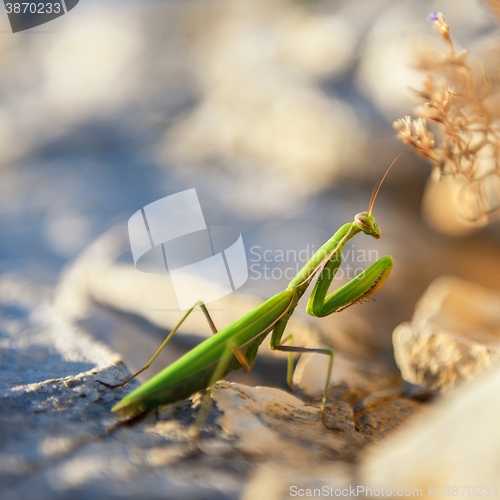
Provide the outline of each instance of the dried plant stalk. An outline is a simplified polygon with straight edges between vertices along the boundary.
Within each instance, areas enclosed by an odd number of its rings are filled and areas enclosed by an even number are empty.
[[[460,199],[464,209],[463,216],[470,220],[481,220],[500,213],[500,136],[499,121],[485,102],[490,92],[490,84],[483,64],[479,75],[475,75],[467,61],[468,52],[456,53],[451,39],[449,26],[441,13],[432,13],[429,17],[447,45],[447,51],[426,62],[431,72],[426,81],[423,89],[415,92],[427,102],[416,111],[419,118],[413,120],[408,116],[395,122],[394,126],[403,142],[414,148],[423,156],[429,159],[442,175],[450,175],[461,184]],[[434,135],[428,128],[428,121],[434,123],[440,130],[442,139],[437,143]]]

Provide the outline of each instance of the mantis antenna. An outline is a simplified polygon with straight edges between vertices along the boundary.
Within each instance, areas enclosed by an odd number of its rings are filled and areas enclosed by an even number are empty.
[[[373,209],[374,204],[380,189],[386,178],[389,172],[401,155],[401,154],[395,158],[386,171],[376,190],[375,189],[370,198],[369,207],[368,213],[371,214]]]

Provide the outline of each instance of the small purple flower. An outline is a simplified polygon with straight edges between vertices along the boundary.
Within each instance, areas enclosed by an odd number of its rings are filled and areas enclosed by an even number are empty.
[[[435,12],[431,12],[427,17],[427,19],[434,22],[438,21],[438,14]]]

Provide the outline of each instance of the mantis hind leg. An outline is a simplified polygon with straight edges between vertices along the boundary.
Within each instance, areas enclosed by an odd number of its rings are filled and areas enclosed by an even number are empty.
[[[146,364],[139,370],[121,383],[115,385],[111,385],[99,380],[94,381],[110,388],[117,388],[125,385],[143,372],[148,369],[161,352],[166,346],[173,336],[184,322],[197,306],[201,309],[213,334],[217,334],[218,331],[204,302],[198,301],[189,309],[186,312],[179,321],[169,333],[158,349]],[[236,347],[232,350],[245,371],[249,371],[250,368],[244,354]]]

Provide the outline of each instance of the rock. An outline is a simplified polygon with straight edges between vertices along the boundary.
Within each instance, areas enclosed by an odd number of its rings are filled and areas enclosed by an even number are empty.
[[[460,193],[463,188],[462,184],[450,176],[440,176],[438,169],[433,169],[432,175],[428,179],[422,201],[422,215],[430,227],[439,232],[448,236],[457,237],[463,237],[473,233],[481,227],[485,225],[486,220],[482,219],[474,221],[468,220],[464,214],[465,208],[460,199]]]
[[[260,466],[250,478],[249,482],[246,486],[242,498],[244,500],[252,500],[256,498],[264,498],[268,500],[283,500],[295,497],[312,497],[316,496],[333,497],[345,497],[349,495],[341,492],[349,492],[349,488],[355,487],[355,468],[351,465],[344,464],[339,462],[317,465],[313,468],[305,467],[303,462],[299,464],[283,464],[273,463]],[[314,494],[315,490],[322,495]]]
[[[349,357],[340,353],[335,355],[332,376],[330,381],[329,400],[335,404],[342,402],[349,405],[353,413],[352,418],[357,431],[368,441],[380,440],[397,428],[412,415],[420,411],[422,404],[415,399],[406,396],[398,374],[379,364]],[[320,399],[324,386],[328,360],[326,356],[318,354],[300,356],[294,375],[294,382],[300,393],[310,398]]]
[[[355,420],[356,428],[368,441],[373,442],[381,440],[407,422],[408,418],[416,414],[421,410],[422,406],[419,402],[401,396],[400,392],[388,391],[385,393],[380,393],[369,396],[363,400],[360,404],[355,407]]]
[[[67,323],[48,303],[46,291],[4,276],[0,283],[0,336],[2,367],[0,374],[0,482],[2,486],[2,499],[62,499],[70,497],[114,497],[179,498],[185,495],[191,498],[208,498],[233,497],[241,488],[241,481],[248,471],[247,462],[240,460],[240,471],[235,465],[230,469],[227,465],[217,470],[193,443],[191,403],[186,401],[161,410],[157,421],[153,413],[132,424],[119,424],[109,408],[139,383],[133,382],[126,388],[110,389],[95,383],[96,378],[115,384],[131,374],[115,354],[93,340],[85,331]],[[182,468],[186,473],[176,470],[181,462],[194,455],[202,458],[195,465]],[[217,437],[221,447],[226,440]]]
[[[498,307],[500,294],[486,289],[476,284],[452,277],[444,276],[434,281],[427,290],[418,303],[411,322],[401,324],[394,330],[393,339],[395,358],[405,380],[422,388],[439,391],[447,391],[463,381],[471,381],[500,360],[500,311]]]
[[[345,402],[333,402],[329,412],[327,424],[334,430],[329,431],[322,424],[320,407],[307,405],[292,395],[278,389],[261,387],[253,388],[233,383],[219,382],[211,393],[217,408],[225,414],[218,418],[218,422],[225,431],[238,439],[234,446],[245,453],[256,457],[260,456],[268,459],[285,459],[289,461],[298,461],[317,462],[328,457],[340,459],[351,462],[354,456],[365,443],[363,437],[356,432],[352,416],[352,409]]]
[[[129,371],[109,349],[98,343],[75,321],[71,321],[48,302],[48,292],[5,276],[0,283],[0,338],[3,370],[0,374],[0,480],[2,484],[2,499],[22,499],[36,492],[36,499],[63,499],[69,496],[179,498],[235,498],[241,495],[246,481],[258,463],[301,471],[300,484],[327,484],[328,471],[338,470],[338,485],[347,484],[359,455],[372,438],[367,426],[358,428],[352,397],[330,398],[326,418],[327,428],[323,425],[318,401],[309,404],[282,390],[219,382],[212,392],[213,405],[198,435],[193,425],[201,398],[199,394],[173,405],[163,406],[131,423],[119,423],[109,409],[138,383],[133,382],[124,388],[111,389],[95,383],[96,378],[111,383],[117,383],[129,375]],[[368,399],[359,416],[379,407]],[[284,487],[292,476],[286,476],[280,484]],[[258,488],[261,480],[252,481],[252,488]],[[338,464],[331,469],[332,459]]]
[[[59,379],[93,369],[108,367],[120,361],[120,357],[103,345],[95,342],[87,332],[65,322],[47,303],[47,290],[18,281],[13,277],[4,274],[0,282],[1,332],[1,346],[2,370],[0,374],[0,391],[11,391],[18,386],[28,388],[29,384],[36,384],[48,379]]]
[[[452,393],[447,394],[430,409],[416,418],[388,441],[379,444],[370,449],[361,467],[360,483],[376,488],[390,488],[394,491],[398,488],[421,488],[422,492],[418,498],[428,498],[462,494],[469,496],[494,494],[493,488],[498,488],[498,465],[500,461],[500,436],[498,432],[498,415],[500,411],[500,368],[496,367],[472,383],[461,387]],[[458,494],[451,492],[452,486],[458,488]]]

